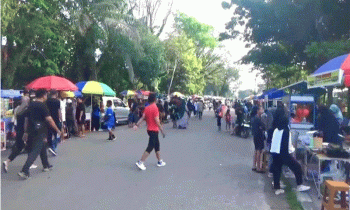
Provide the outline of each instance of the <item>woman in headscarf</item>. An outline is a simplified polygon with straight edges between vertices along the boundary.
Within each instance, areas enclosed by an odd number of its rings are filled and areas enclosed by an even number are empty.
[[[317,129],[323,133],[323,142],[326,142],[340,145],[341,143],[338,135],[340,131],[340,126],[338,121],[330,109],[329,109],[325,106],[321,105],[319,108],[319,116],[317,124]]]
[[[186,113],[186,103],[184,99],[179,98],[178,101],[179,99],[179,110],[178,114],[179,118],[178,123],[178,128],[181,129],[186,129],[188,125],[188,115],[184,113]]]
[[[15,128],[16,132],[16,138],[15,143],[12,148],[12,151],[10,155],[7,160],[3,162],[3,167],[5,172],[7,173],[8,168],[8,164],[14,160],[21,152],[25,147],[25,144],[23,140],[24,130],[25,119],[27,115],[27,110],[29,106],[30,100],[31,99],[27,96],[23,96],[21,101],[21,105],[16,108],[14,112],[14,116],[16,119],[17,124]]]
[[[339,125],[341,125],[343,121],[343,117],[342,113],[340,109],[337,105],[333,104],[330,106],[330,109],[332,113],[333,113],[339,123]]]

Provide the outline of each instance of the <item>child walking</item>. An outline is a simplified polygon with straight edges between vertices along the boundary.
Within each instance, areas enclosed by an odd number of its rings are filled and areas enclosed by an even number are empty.
[[[113,101],[109,100],[107,102],[107,108],[105,116],[105,123],[109,132],[109,138],[106,140],[114,141],[112,140],[116,140],[116,138],[112,131],[112,129],[115,125],[115,120],[114,113],[111,107],[112,107],[112,102]]]
[[[230,113],[230,109],[228,109],[225,115],[226,125],[226,131],[230,131],[232,122],[232,117]]]

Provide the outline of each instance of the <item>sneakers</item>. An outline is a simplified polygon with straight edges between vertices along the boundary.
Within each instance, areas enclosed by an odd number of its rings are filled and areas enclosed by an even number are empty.
[[[137,165],[139,169],[144,170],[146,170],[146,168],[143,162],[139,161],[135,163],[137,164],[135,165]]]
[[[48,150],[52,155],[57,156],[57,154],[52,148],[48,148]]]
[[[110,139],[108,140],[112,141],[116,140],[116,137],[114,136]]]
[[[29,178],[29,175],[21,171],[22,172],[18,172],[18,176],[22,178],[22,179],[26,179],[25,180]]]
[[[38,167],[37,165],[33,164],[30,166],[30,169],[34,169]]]
[[[42,172],[48,172],[52,170],[54,168],[52,167],[54,166],[50,165],[42,170],[44,171]]]
[[[285,187],[286,189],[286,186],[281,180],[280,183],[280,188],[284,189]],[[274,185],[274,182],[272,182],[272,185]]]
[[[275,191],[275,195],[279,195],[284,193],[285,191],[282,189],[278,189]]]
[[[268,174],[268,178],[273,178],[273,173],[269,172]]]
[[[157,166],[160,167],[165,166],[166,165],[166,161],[165,163],[162,159],[161,161],[158,161]]]
[[[2,165],[3,165],[4,172],[7,173],[8,171],[8,163],[5,161],[4,160]]]
[[[308,191],[310,188],[310,186],[300,185],[297,186],[297,191],[301,192]]]

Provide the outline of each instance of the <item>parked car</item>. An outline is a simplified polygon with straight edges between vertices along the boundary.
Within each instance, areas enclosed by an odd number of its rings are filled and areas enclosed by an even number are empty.
[[[112,108],[115,113],[116,119],[116,124],[120,124],[127,123],[128,121],[128,117],[130,110],[128,106],[119,98],[115,97],[104,97],[106,96],[102,97],[102,98],[104,106],[106,109],[107,101],[110,100],[112,101]]]

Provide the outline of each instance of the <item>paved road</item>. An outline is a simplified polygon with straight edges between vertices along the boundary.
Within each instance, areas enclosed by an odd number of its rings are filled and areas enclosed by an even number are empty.
[[[233,137],[224,131],[218,132],[212,112],[205,112],[202,121],[191,119],[188,130],[181,130],[173,129],[169,123],[165,127],[167,134],[166,138],[161,139],[161,148],[162,156],[168,165],[162,168],[157,168],[155,154],[153,152],[146,162],[147,171],[141,171],[136,167],[135,163],[140,157],[147,145],[148,141],[145,126],[136,132],[126,126],[118,127],[115,132],[119,139],[114,142],[106,142],[107,133],[100,132],[89,134],[85,139],[75,138],[59,146],[59,157],[50,157],[49,161],[54,165],[54,170],[43,174],[39,157],[35,163],[40,166],[36,169],[31,169],[31,179],[23,181],[19,180],[16,174],[21,168],[27,155],[20,156],[10,165],[8,174],[2,173],[1,181],[2,209],[6,210],[11,209],[71,209],[175,209],[264,209],[288,209],[284,196],[274,196],[270,182],[266,175],[256,174],[251,171],[253,147],[252,139],[244,139]],[[7,150],[1,154],[3,160],[8,154]]]

